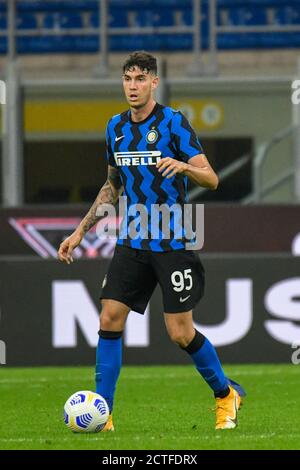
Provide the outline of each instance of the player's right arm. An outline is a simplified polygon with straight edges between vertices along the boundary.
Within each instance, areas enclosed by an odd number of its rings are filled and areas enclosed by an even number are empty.
[[[58,252],[58,257],[60,260],[69,264],[73,262],[72,253],[75,248],[80,244],[85,234],[100,220],[101,216],[97,216],[97,210],[100,205],[105,204],[111,204],[115,205],[117,203],[119,196],[122,192],[123,188],[118,169],[109,165],[108,168],[108,176],[106,181],[100,190],[91,208],[73,233],[61,243]]]

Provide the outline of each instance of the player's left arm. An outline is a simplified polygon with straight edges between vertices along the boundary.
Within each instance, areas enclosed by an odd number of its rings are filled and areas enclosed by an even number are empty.
[[[162,172],[162,176],[166,177],[168,179],[172,177],[177,174],[181,174],[188,177],[192,181],[196,184],[200,186],[208,188],[213,190],[217,189],[218,183],[218,177],[209,163],[205,155],[203,154],[197,154],[189,159],[188,162],[179,161],[173,158],[167,157],[160,160],[157,164],[159,172]]]
[[[174,113],[171,122],[170,131],[171,142],[175,151],[176,158],[165,157],[158,162],[157,167],[164,177],[171,178],[177,174],[181,174],[187,177],[195,183],[200,186],[215,190],[218,185],[218,177],[210,165],[205,155],[201,144],[197,136],[195,131],[185,116],[179,111]]]

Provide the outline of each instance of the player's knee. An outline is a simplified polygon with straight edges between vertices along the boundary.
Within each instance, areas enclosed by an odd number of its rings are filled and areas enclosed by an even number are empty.
[[[113,330],[117,329],[119,331],[123,330],[124,326],[123,323],[123,317],[115,310],[107,308],[104,308],[101,313],[100,316],[100,329],[107,331]]]
[[[190,337],[180,330],[174,329],[175,330],[170,330],[168,331],[170,339],[176,344],[182,348],[183,348],[187,347],[190,342]]]

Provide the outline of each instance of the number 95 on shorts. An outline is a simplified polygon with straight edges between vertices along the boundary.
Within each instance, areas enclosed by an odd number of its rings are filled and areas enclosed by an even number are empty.
[[[158,282],[161,288],[163,296],[164,312],[169,313],[177,313],[189,311],[197,304],[204,294],[205,277],[204,270],[198,254],[189,250],[176,250],[164,252],[155,252],[117,245],[102,289],[101,298],[117,300],[124,303],[137,312],[143,314],[154,290]]]

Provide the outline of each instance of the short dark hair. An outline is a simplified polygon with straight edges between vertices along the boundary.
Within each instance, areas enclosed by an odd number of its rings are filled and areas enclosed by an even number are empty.
[[[132,53],[131,53],[123,65],[123,72],[124,74],[127,70],[128,71],[135,66],[136,66],[142,70],[142,71],[146,71],[155,75],[157,75],[157,62],[155,57],[148,53],[144,51],[136,51]]]

